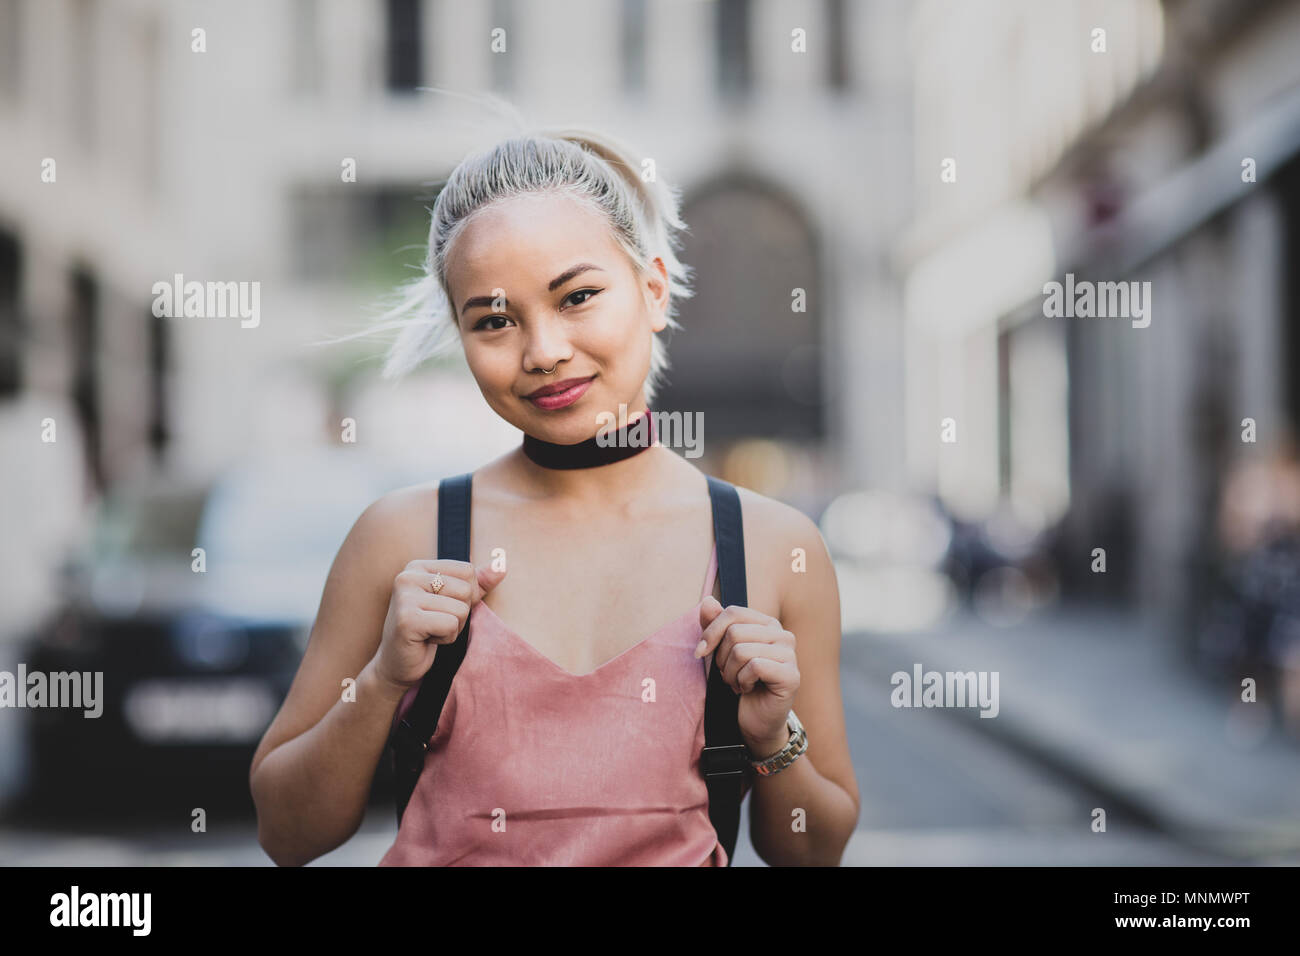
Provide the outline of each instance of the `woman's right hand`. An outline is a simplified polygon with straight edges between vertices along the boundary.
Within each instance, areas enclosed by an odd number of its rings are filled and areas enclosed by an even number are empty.
[[[453,643],[462,630],[473,606],[504,578],[506,572],[474,567],[470,562],[451,560],[412,560],[395,578],[380,645],[373,662],[376,675],[389,685],[404,692],[422,680],[431,666],[439,644]],[[436,595],[429,589],[439,572],[445,585]]]

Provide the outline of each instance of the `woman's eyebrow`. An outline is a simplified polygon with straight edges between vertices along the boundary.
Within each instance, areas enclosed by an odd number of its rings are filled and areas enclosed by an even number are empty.
[[[590,270],[605,271],[598,266],[590,263],[579,263],[567,269],[548,284],[548,291],[553,291],[578,275]],[[472,297],[466,300],[461,309],[461,314],[476,306],[492,306],[496,301],[496,297],[484,295]],[[508,299],[503,300],[508,303]]]
[[[602,271],[599,266],[588,263],[581,263],[571,267],[552,280],[548,286],[548,291],[553,291],[557,288],[576,276],[584,272],[592,270]]]

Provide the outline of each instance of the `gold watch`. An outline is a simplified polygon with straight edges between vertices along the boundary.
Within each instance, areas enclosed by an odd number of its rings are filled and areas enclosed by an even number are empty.
[[[750,764],[759,775],[773,775],[785,769],[806,752],[808,744],[806,732],[792,709],[787,713],[787,726],[790,731],[789,741],[784,748],[766,759],[756,760],[751,755],[749,759]]]

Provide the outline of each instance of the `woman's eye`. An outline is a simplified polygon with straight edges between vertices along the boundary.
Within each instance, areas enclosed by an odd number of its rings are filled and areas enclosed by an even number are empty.
[[[598,294],[603,290],[595,289],[584,289],[577,290],[569,295],[565,301],[570,301],[573,296],[587,296],[580,301],[572,303],[575,305],[579,305],[583,304],[591,298]]]
[[[507,317],[502,315],[488,315],[473,326],[475,330],[485,329],[486,323],[497,320],[504,321],[509,321]],[[489,330],[499,330],[502,326],[498,326]]]

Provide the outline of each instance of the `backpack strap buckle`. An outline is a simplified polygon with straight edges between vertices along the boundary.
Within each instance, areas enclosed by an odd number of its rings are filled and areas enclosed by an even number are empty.
[[[702,750],[700,760],[700,770],[705,779],[742,775],[749,762],[748,752],[743,744],[728,744],[724,745],[705,746]]]

